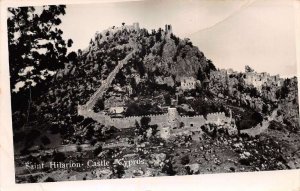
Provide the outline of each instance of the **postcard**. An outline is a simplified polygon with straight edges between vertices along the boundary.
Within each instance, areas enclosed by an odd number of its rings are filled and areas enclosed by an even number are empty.
[[[4,7],[6,30],[2,33],[8,46],[6,67],[0,72],[7,73],[6,78],[8,107],[10,130],[12,134],[14,172],[15,184],[71,181],[121,179],[131,180],[155,177],[196,177],[222,173],[224,177],[249,172],[299,173],[300,163],[300,138],[297,57],[297,21],[295,14],[297,1],[222,1],[146,0],[142,1],[118,1],[66,3],[51,3],[27,5],[10,4]]]

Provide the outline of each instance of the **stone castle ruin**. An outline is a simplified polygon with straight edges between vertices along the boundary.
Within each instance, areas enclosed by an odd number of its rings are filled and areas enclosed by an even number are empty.
[[[215,124],[221,126],[227,124],[228,130],[236,132],[236,128],[233,122],[231,116],[226,118],[225,113],[213,113],[209,114],[205,117],[201,115],[193,116],[180,116],[176,108],[169,107],[167,113],[159,115],[136,116],[126,117],[114,117],[104,112],[94,113],[93,108],[96,103],[98,99],[102,98],[104,94],[111,84],[116,75],[119,71],[127,62],[137,50],[135,47],[132,52],[126,56],[123,60],[119,61],[117,66],[114,69],[102,83],[102,84],[95,93],[91,96],[89,100],[86,104],[78,106],[78,114],[86,118],[91,118],[100,123],[106,126],[113,126],[119,129],[134,127],[139,123],[143,117],[149,117],[151,120],[149,125],[157,125],[161,131],[166,133],[161,137],[167,138],[172,132],[176,134],[176,129],[180,128],[184,128],[199,131],[202,125],[209,124]],[[121,29],[133,30],[137,31],[140,30],[139,23],[134,23],[128,26],[124,24],[121,27]],[[165,25],[165,35],[171,35],[172,31],[172,25]],[[195,85],[194,80],[187,80],[187,89],[194,88]],[[120,28],[113,27],[101,33],[97,33],[96,35],[104,34],[108,32],[112,32],[116,30],[120,30]]]
[[[278,75],[273,76],[268,73],[265,72],[261,73],[255,72],[254,70],[248,71],[246,70],[243,78],[245,82],[246,85],[251,85],[253,86],[261,93],[264,85],[273,86],[278,86],[278,87],[283,85],[284,79],[282,78]],[[224,69],[220,69],[222,70],[211,71],[210,76],[211,79],[222,82],[223,87],[227,87],[229,84],[229,87],[234,86],[232,85],[238,83],[239,82],[235,81],[229,77],[232,74],[239,74],[239,72],[234,71],[231,69],[226,70]]]
[[[265,84],[272,84],[276,86],[281,86],[283,83],[283,79],[278,76],[280,75],[272,76],[268,73],[264,72],[262,73],[258,73],[254,71],[248,72],[246,71],[244,80],[247,85],[253,85],[260,93],[262,90],[262,86]]]
[[[136,22],[131,25],[125,25],[125,24],[119,27],[116,27],[114,26],[102,31],[101,33],[98,31],[96,32],[96,36],[100,34],[103,34],[101,35],[105,36],[106,33],[109,32],[115,33],[116,32],[119,30],[125,30],[125,29],[129,31],[140,31],[140,27],[138,22]]]
[[[169,36],[173,33],[172,29],[172,26],[171,25],[167,25],[166,23],[165,28],[165,35],[166,33],[167,37],[171,37]]]
[[[196,89],[196,79],[193,77],[182,77],[180,82],[181,86],[181,89],[184,90],[189,90]]]

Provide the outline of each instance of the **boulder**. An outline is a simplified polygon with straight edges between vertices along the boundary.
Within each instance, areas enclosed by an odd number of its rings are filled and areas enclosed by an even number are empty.
[[[196,163],[190,165],[186,165],[186,169],[188,174],[199,174],[200,170],[200,164]]]
[[[153,154],[149,157],[151,158],[149,162],[149,164],[154,166],[155,167],[160,167],[164,162],[166,159],[166,154],[164,153],[160,153],[158,154]]]

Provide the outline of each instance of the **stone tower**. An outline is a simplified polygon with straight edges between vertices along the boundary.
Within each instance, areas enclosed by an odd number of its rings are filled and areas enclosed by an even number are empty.
[[[139,31],[140,29],[139,24],[140,23],[137,22],[133,23],[133,26],[134,30]]]
[[[169,123],[171,128],[174,128],[179,126],[179,119],[178,121],[179,116],[176,108],[170,108],[172,107],[168,108],[168,123]]]
[[[165,27],[165,31],[166,35],[170,35],[172,32],[172,26],[171,25],[167,25],[166,23]]]

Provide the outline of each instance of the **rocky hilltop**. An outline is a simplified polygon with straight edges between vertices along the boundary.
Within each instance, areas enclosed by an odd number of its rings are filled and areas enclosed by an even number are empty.
[[[115,27],[96,33],[94,37],[90,42],[89,47],[82,52],[79,56],[79,59],[86,65],[87,63],[94,62],[98,67],[111,68],[108,62],[112,60],[107,60],[106,55],[119,53],[115,55],[116,59],[121,60],[133,49],[137,50],[136,59],[139,59],[141,64],[137,64],[139,68],[139,72],[156,72],[164,74],[166,76],[173,76],[179,82],[180,78],[186,76],[191,76],[195,77],[200,69],[204,76],[205,74],[215,67],[210,65],[202,52],[191,43],[189,39],[181,39],[175,36],[172,32],[172,27],[166,24],[165,29],[152,30],[150,33],[147,29],[140,29],[138,23],[134,23],[133,25],[124,25],[120,27]]]

